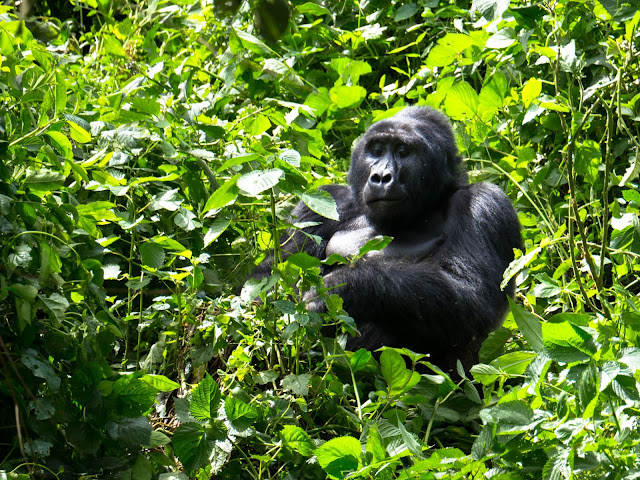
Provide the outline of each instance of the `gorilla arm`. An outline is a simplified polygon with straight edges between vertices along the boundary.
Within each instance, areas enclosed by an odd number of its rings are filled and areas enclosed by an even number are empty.
[[[325,252],[328,243],[335,233],[343,229],[345,224],[351,224],[361,213],[353,208],[354,202],[350,188],[343,185],[327,185],[320,188],[331,194],[336,204],[340,219],[337,221],[328,219],[311,210],[301,201],[291,213],[291,222],[302,223],[316,223],[316,225],[309,226],[303,229],[288,229],[282,236],[280,240],[280,247],[283,259],[292,254],[303,251],[314,257],[321,259],[325,258]],[[253,278],[260,278],[271,274],[273,259],[273,251],[267,258],[259,264],[252,274]],[[313,237],[319,238],[321,242],[317,243]]]

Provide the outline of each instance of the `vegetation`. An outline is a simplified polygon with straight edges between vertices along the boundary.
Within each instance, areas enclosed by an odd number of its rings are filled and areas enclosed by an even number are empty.
[[[491,0],[368,0],[217,1],[169,0],[142,2],[53,0],[0,9],[0,478],[245,479],[343,478],[410,479],[455,478],[637,478],[640,474],[640,347],[640,238],[639,147],[640,18],[635,0],[561,0],[546,2]],[[334,323],[340,332],[352,333],[354,325],[338,298],[326,291],[327,315],[306,312],[300,293],[320,284],[318,260],[297,254],[278,264],[269,281],[244,281],[288,226],[287,211],[300,200],[330,218],[336,205],[316,187],[344,180],[352,144],[371,123],[409,104],[432,105],[453,118],[460,148],[472,178],[496,183],[515,201],[527,245],[504,276],[517,278],[518,294],[505,324],[488,339],[472,372],[454,380],[411,351],[386,349],[376,361],[368,351],[344,352],[335,338],[320,335],[322,323]],[[413,371],[421,363],[431,374]]]

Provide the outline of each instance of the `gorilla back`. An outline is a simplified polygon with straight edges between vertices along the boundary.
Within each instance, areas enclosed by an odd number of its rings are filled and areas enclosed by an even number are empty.
[[[352,350],[363,347],[372,350],[383,346],[406,347],[417,352],[430,354],[432,362],[446,370],[454,370],[457,358],[467,368],[476,363],[480,345],[490,332],[501,324],[508,309],[507,295],[513,295],[513,284],[504,292],[500,287],[504,270],[513,258],[513,248],[521,248],[520,224],[511,202],[497,187],[484,183],[469,184],[463,171],[450,124],[441,113],[427,107],[411,107],[370,127],[353,151],[347,186],[332,185],[324,188],[335,198],[340,216],[339,222],[323,218],[300,203],[291,214],[298,221],[321,223],[305,231],[323,238],[319,246],[300,231],[285,236],[288,240],[282,250],[289,253],[303,250],[321,260],[334,253],[345,255],[355,254],[369,239],[381,234],[393,237],[393,241],[382,251],[368,254],[353,265],[326,269],[323,273],[325,286],[330,287],[344,299],[344,307],[356,321],[362,335],[348,340],[347,347]],[[256,271],[257,276],[270,271],[270,262],[266,261]],[[324,306],[312,300],[308,307],[320,311]]]

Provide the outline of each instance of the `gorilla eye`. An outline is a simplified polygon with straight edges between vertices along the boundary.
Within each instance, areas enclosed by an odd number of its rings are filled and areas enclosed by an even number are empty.
[[[382,145],[382,144],[376,142],[376,143],[372,144],[370,148],[370,152],[372,156],[377,157],[381,157],[384,153],[384,149]]]
[[[396,155],[401,158],[406,158],[411,153],[411,149],[408,145],[402,144],[396,150]]]

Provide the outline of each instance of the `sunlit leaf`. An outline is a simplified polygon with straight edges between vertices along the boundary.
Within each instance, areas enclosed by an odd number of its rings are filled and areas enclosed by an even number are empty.
[[[229,226],[231,224],[232,218],[230,215],[221,215],[212,223],[210,227],[206,232],[204,238],[204,245],[205,249],[208,246],[218,238],[220,237]]]
[[[509,298],[508,298],[515,321],[530,347],[537,352],[541,352],[544,347],[542,336],[542,326],[540,320],[534,315],[527,311],[522,307],[518,305]]]
[[[196,420],[210,420],[216,418],[218,409],[222,398],[220,390],[218,386],[211,376],[207,373],[193,391],[190,407],[190,412]]]
[[[419,382],[420,376],[418,373],[407,368],[403,357],[394,350],[388,349],[383,351],[380,358],[380,362],[382,367],[382,373],[387,383],[390,396],[401,394],[409,390]]]
[[[222,208],[235,200],[239,192],[239,189],[236,184],[241,175],[239,174],[231,178],[217,189],[211,196],[206,203],[203,210],[206,211]]]
[[[331,478],[338,479],[343,479],[347,473],[357,470],[361,465],[361,456],[362,448],[360,442],[354,438],[349,436],[334,438],[321,445],[316,451],[316,456],[320,465]]]
[[[280,179],[285,174],[282,170],[275,168],[276,169],[260,170],[256,170],[243,175],[237,179],[237,186],[244,194],[251,196],[257,196],[263,192],[277,185]]]
[[[297,426],[291,425],[285,425],[280,434],[283,441],[288,447],[307,457],[312,455],[315,449],[315,446],[311,438],[304,430]]]
[[[447,93],[444,107],[447,114],[452,118],[456,120],[468,120],[473,119],[478,111],[479,100],[478,95],[472,87],[465,81],[454,83]]]
[[[339,220],[339,214],[337,210],[337,204],[331,195],[327,192],[323,190],[316,190],[316,191],[300,193],[298,194],[301,200],[313,211],[324,217],[334,220]]]
[[[339,108],[353,108],[358,107],[367,95],[366,89],[360,86],[343,86],[345,85],[331,88],[329,95],[333,103]]]

